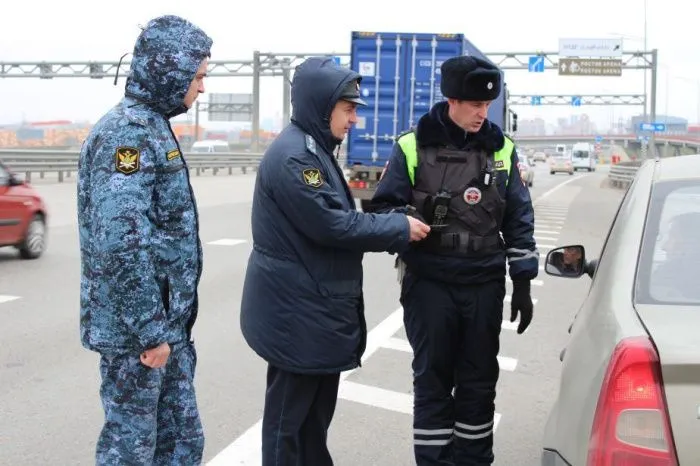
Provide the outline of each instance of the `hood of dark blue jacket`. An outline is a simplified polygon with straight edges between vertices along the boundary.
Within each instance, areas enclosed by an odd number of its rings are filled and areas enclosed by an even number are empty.
[[[126,95],[149,107],[168,118],[184,113],[188,110],[184,105],[184,98],[203,60],[209,56],[213,41],[200,29],[188,21],[178,16],[166,15],[151,20],[142,31],[136,41],[131,62],[131,73],[127,79],[125,91]]]
[[[330,153],[343,141],[333,137],[330,128],[330,115],[342,92],[345,85],[353,80],[361,80],[361,76],[353,71],[335,64],[332,59],[324,57],[312,57],[297,66],[291,85],[291,100],[293,110],[291,120],[303,130],[311,136]]]
[[[504,147],[504,135],[500,127],[487,119],[477,133],[469,133],[454,123],[448,115],[448,101],[442,101],[435,104],[430,111],[421,117],[416,127],[416,137],[419,144],[428,146],[443,145],[452,145],[460,149],[470,146],[478,148],[488,152],[495,152]]]

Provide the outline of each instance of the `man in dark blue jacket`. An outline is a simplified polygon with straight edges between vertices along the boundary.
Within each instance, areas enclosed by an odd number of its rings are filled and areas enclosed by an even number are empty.
[[[494,398],[499,369],[497,359],[505,293],[505,267],[507,258],[512,282],[511,323],[520,312],[518,333],[522,333],[531,321],[533,309],[529,282],[538,275],[539,260],[534,239],[534,214],[529,192],[519,177],[518,159],[514,145],[486,116],[490,103],[499,96],[502,75],[492,64],[474,57],[462,56],[446,60],[441,68],[441,91],[448,101],[438,103],[419,120],[416,128],[400,136],[372,202],[377,212],[408,211],[432,226],[428,238],[401,254],[397,264],[403,272],[401,298],[407,335],[414,352],[414,450],[417,465],[484,465],[493,463]]]
[[[356,105],[364,105],[359,92],[360,74],[336,65],[329,58],[310,58],[296,68],[291,91],[293,110],[292,121],[267,150],[260,165],[252,204],[252,228],[254,244],[247,268],[241,307],[241,329],[250,347],[269,363],[263,425],[263,466],[333,465],[326,443],[326,436],[335,410],[340,372],[358,367],[367,342],[362,287],[362,258],[365,251],[400,252],[408,247],[409,242],[423,239],[430,230],[425,224],[402,213],[374,214],[356,211],[354,199],[333,153],[357,119]]]
[[[150,20],[136,41],[124,98],[96,123],[81,149],[78,177],[78,219],[81,258],[80,327],[82,345],[101,354],[100,367],[102,382],[100,393],[105,414],[105,422],[97,444],[97,464],[200,464],[203,452],[204,439],[194,388],[196,354],[191,334],[198,312],[198,286],[202,269],[202,255],[196,202],[190,185],[188,169],[168,120],[187,111],[203,91],[212,41],[203,31],[183,18],[169,15]]]

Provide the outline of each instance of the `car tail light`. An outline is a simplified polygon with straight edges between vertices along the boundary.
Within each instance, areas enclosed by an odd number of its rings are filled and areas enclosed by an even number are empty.
[[[644,336],[622,340],[616,347],[611,358],[601,389],[592,428],[588,453],[588,466],[678,466],[661,377],[659,358],[650,340]]]
[[[352,180],[348,182],[349,187],[352,188],[363,189],[367,188],[367,182],[363,181],[356,180]]]

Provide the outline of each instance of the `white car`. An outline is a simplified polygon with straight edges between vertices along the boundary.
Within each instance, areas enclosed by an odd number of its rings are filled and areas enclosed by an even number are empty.
[[[570,175],[574,175],[574,171],[571,154],[564,154],[562,155],[558,154],[550,156],[549,162],[550,168],[550,174],[554,174],[560,172],[567,173]]]

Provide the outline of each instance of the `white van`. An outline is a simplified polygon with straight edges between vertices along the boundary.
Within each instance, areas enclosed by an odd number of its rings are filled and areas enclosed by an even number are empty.
[[[572,150],[572,162],[574,171],[582,170],[586,170],[590,172],[595,171],[597,163],[597,158],[593,144],[580,142],[573,145]]]
[[[229,144],[225,141],[219,140],[203,140],[195,142],[192,146],[191,152],[200,153],[226,152],[230,152]]]

